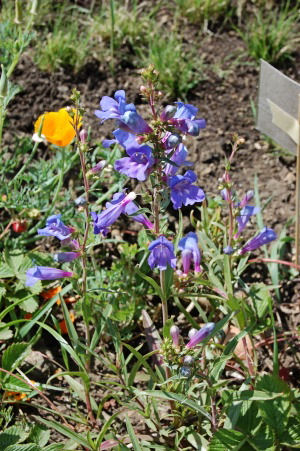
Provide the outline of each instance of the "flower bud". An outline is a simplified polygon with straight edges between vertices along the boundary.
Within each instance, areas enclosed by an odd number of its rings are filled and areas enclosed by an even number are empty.
[[[164,122],[172,118],[177,110],[177,107],[173,105],[167,105],[160,115],[160,119]]]
[[[87,138],[88,136],[88,132],[84,129],[82,129],[79,134],[80,139],[81,143],[84,143],[82,144],[86,143]]]
[[[188,367],[187,366],[183,366],[182,368],[181,366],[180,372],[181,376],[186,377],[187,377],[187,378],[191,376],[191,369]]]
[[[104,160],[100,160],[95,166],[91,168],[89,172],[93,174],[95,174],[99,173],[103,169],[106,164],[106,161]]]
[[[173,343],[175,346],[179,346],[179,341],[180,331],[178,327],[174,325],[170,327],[170,333]]]
[[[189,366],[193,365],[194,361],[194,358],[192,356],[186,355],[188,356],[185,356],[183,361],[184,365]]]
[[[189,350],[190,349],[194,347],[206,338],[212,332],[215,327],[215,323],[211,323],[208,323],[194,334],[186,346]]]
[[[78,206],[82,206],[86,204],[86,200],[84,196],[81,196],[77,198],[74,201],[75,205]]]
[[[188,336],[190,339],[197,333],[197,329],[193,328],[191,329],[190,330],[188,334]]]
[[[230,246],[225,246],[227,247],[223,248],[223,253],[227,255],[230,255],[234,253],[234,249]]]

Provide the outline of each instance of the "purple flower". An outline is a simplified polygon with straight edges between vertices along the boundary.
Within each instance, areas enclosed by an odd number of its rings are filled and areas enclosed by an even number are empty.
[[[230,202],[231,200],[230,191],[226,188],[225,188],[221,190],[221,195],[224,201],[225,200],[226,202]]]
[[[61,214],[57,214],[59,215],[53,215],[48,218],[46,222],[46,227],[43,229],[38,229],[38,234],[42,236],[52,236],[56,237],[61,240],[63,240],[70,237],[74,229],[71,227],[66,226],[61,220]]]
[[[126,205],[130,202],[135,199],[136,195],[134,192],[130,192],[130,193],[121,198],[117,201],[106,204],[106,209],[99,214],[92,212],[91,213],[94,223],[94,234],[102,233],[105,237],[108,232],[108,227],[114,223],[125,210]]]
[[[160,116],[161,121],[165,122],[172,118],[176,112],[177,110],[176,106],[172,105],[167,105],[162,112]]]
[[[172,243],[165,238],[162,234],[159,238],[150,243],[148,249],[150,250],[150,254],[148,258],[148,263],[151,269],[157,268],[161,270],[166,270],[168,265],[174,269],[176,266],[176,258],[174,254],[174,247]]]
[[[250,240],[240,251],[241,255],[247,252],[250,252],[276,239],[277,237],[276,233],[271,229],[269,229],[266,227],[264,227],[259,234]]]
[[[211,323],[213,322],[209,323],[208,323],[194,334],[190,340],[187,344],[186,347],[189,349],[193,348],[206,338],[212,332],[215,327],[215,323]]]
[[[54,261],[59,262],[68,262],[72,261],[80,256],[80,253],[76,252],[64,252],[60,253],[56,253],[53,257]]]
[[[178,249],[182,251],[182,261],[184,272],[184,274],[188,274],[190,270],[191,263],[193,260],[195,272],[201,272],[200,262],[201,260],[201,256],[200,251],[198,245],[198,238],[195,232],[190,232],[180,240],[178,245]]]
[[[149,174],[154,163],[154,157],[153,159],[151,148],[148,146],[141,146],[140,150],[133,149],[127,149],[127,153],[129,156],[115,161],[115,165],[114,166],[117,171],[128,176],[128,177],[135,178],[140,181],[145,181]]]
[[[198,109],[190,104],[185,104],[181,102],[177,102],[177,110],[174,116],[169,121],[172,125],[182,132],[194,136],[198,136],[200,129],[206,128],[206,121],[203,119],[195,119]]]
[[[53,280],[66,277],[72,277],[73,273],[54,268],[41,266],[37,266],[27,270],[26,275],[26,286],[32,286],[39,280]]]
[[[169,178],[168,183],[171,189],[171,200],[173,204],[174,209],[182,208],[182,205],[192,205],[197,202],[202,202],[205,198],[205,194],[201,188],[192,184],[197,179],[196,175],[193,171],[189,170],[183,175],[176,175]]]
[[[245,205],[241,210],[239,215],[236,219],[238,224],[238,230],[236,234],[234,235],[234,239],[237,239],[242,232],[245,228],[250,219],[251,216],[258,213],[261,210],[257,207]]]
[[[141,116],[139,116],[134,105],[132,104],[126,104],[126,98],[124,90],[120,90],[115,92],[114,99],[107,96],[103,96],[100,102],[101,110],[96,110],[95,115],[103,122],[108,119],[116,119],[120,127],[125,129],[126,131],[130,131],[141,134],[144,133],[150,133],[153,131],[152,129]]]
[[[163,170],[166,175],[170,176],[174,176],[178,170],[180,166],[184,165],[187,166],[192,166],[192,163],[187,161],[186,159],[188,152],[185,146],[181,143],[177,146],[177,147],[175,151],[172,150],[167,153],[167,158],[171,161],[175,163],[174,165],[170,163],[167,163]]]

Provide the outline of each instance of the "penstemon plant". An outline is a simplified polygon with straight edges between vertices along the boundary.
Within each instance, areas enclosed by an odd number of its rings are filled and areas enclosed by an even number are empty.
[[[39,236],[59,239],[62,248],[52,257],[60,267],[34,265],[26,270],[26,285],[30,291],[41,281],[53,281],[66,278],[72,282],[62,289],[54,285],[51,289],[61,304],[64,317],[64,328],[53,318],[55,328],[40,320],[42,313],[38,313],[30,320],[30,329],[36,324],[49,333],[59,342],[64,363],[63,370],[49,378],[48,383],[57,377],[62,377],[85,404],[87,417],[66,416],[63,425],[39,417],[40,422],[56,430],[87,450],[128,449],[124,444],[130,442],[134,449],[223,449],[261,449],[257,437],[262,437],[269,447],[288,443],[291,447],[297,442],[296,433],[284,433],[287,425],[293,432],[298,426],[294,413],[297,397],[278,377],[278,350],[273,354],[274,374],[259,376],[254,337],[274,325],[271,296],[267,285],[258,283],[249,285],[242,276],[252,263],[247,260],[251,252],[276,239],[275,231],[266,227],[247,242],[242,238],[246,227],[259,208],[249,204],[254,194],[248,190],[240,201],[234,187],[231,165],[243,140],[235,136],[230,157],[225,161],[224,175],[219,181],[219,194],[213,199],[207,199],[187,158],[186,138],[198,136],[206,121],[197,117],[198,110],[194,106],[180,102],[162,107],[160,103],[163,94],[157,90],[158,74],[152,65],[141,73],[143,81],[140,91],[149,106],[149,121],[143,120],[133,104],[127,104],[124,90],[115,91],[114,97],[103,96],[95,113],[101,122],[113,119],[118,127],[113,131],[114,138],[104,140],[103,147],[119,146],[126,151],[126,156],[114,158],[114,170],[135,187],[133,191],[118,190],[100,211],[92,181],[103,171],[106,163],[102,160],[92,167],[89,159],[90,149],[88,134],[83,126],[85,114],[78,91],[73,90],[71,107],[44,114],[36,121],[34,139],[38,142],[43,140],[67,152],[74,141],[73,151],[79,156],[84,194],[77,201],[80,213],[71,225],[64,223],[64,213],[51,214],[37,231]],[[102,291],[119,296],[121,292],[112,285],[108,289],[98,284],[97,256],[112,239],[108,237],[111,227],[123,214],[140,225],[138,240],[141,253],[136,266],[129,269],[147,286],[152,299],[161,301],[159,311],[149,316],[150,304],[142,312],[144,336],[150,348],[147,354],[141,352],[143,343],[135,347],[125,342],[112,314],[112,306],[108,305],[99,313],[97,293]],[[136,434],[127,415],[125,421],[127,433],[112,433],[111,424],[124,413],[124,407],[142,417],[148,435]],[[75,329],[64,295],[70,289],[79,294],[76,309],[83,319],[84,334]],[[277,408],[280,412],[285,406],[289,412],[281,427],[269,420],[266,412]],[[103,414],[104,403],[112,398],[119,407],[108,420]],[[93,366],[96,359],[105,369],[105,376],[98,383],[93,376]],[[192,207],[188,232],[184,234],[182,207]],[[173,210],[178,211],[179,221],[175,234],[170,228],[169,213]],[[115,352],[113,358],[101,343],[107,334]],[[84,423],[84,433],[77,434],[67,421]],[[93,395],[98,388],[106,393],[97,405]],[[2,368],[8,375],[17,367]],[[257,418],[251,424],[244,419],[248,416]],[[128,286],[126,294],[129,298],[134,286]],[[62,170],[59,185],[61,189],[64,175]],[[20,362],[24,351],[20,346]],[[190,313],[197,310],[197,319]],[[180,312],[175,319],[174,312]]]

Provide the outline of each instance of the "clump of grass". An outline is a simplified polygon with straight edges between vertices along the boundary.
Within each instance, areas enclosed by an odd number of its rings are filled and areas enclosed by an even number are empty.
[[[219,22],[225,22],[231,15],[232,11],[231,4],[230,0],[175,0],[176,4],[179,9],[180,13],[189,19],[192,23],[199,24],[203,24],[205,27],[208,22],[214,23]]]
[[[34,59],[36,63],[42,70],[55,71],[62,67],[72,67],[76,71],[82,67],[90,55],[91,44],[90,39],[89,24],[87,20],[82,20],[79,11],[75,8],[68,8],[63,5],[60,9],[58,14],[55,19],[52,30],[48,32],[45,43],[43,36],[37,41],[34,55]]]
[[[168,37],[163,37],[157,31],[149,42],[148,52],[140,52],[140,58],[144,68],[152,63],[160,75],[160,85],[161,89],[167,92],[169,96],[185,99],[189,91],[204,77],[203,60],[193,51],[186,48],[182,39],[173,33]]]
[[[238,31],[241,36],[247,45],[249,54],[256,60],[263,59],[274,64],[281,64],[288,60],[292,60],[295,51],[300,41],[299,33],[300,31],[299,20],[300,16],[299,11],[299,0],[296,6],[291,9],[289,1],[283,7],[263,12],[259,9],[254,19],[249,24],[245,32]]]

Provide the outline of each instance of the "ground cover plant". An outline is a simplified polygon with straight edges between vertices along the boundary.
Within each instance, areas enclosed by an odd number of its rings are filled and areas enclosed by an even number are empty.
[[[272,2],[189,1],[186,9],[182,2],[115,2],[80,1],[57,4],[44,1],[8,2],[3,6],[0,94],[1,178],[0,346],[1,352],[0,448],[6,450],[77,450],[131,449],[268,450],[300,448],[299,389],[299,299],[298,267],[293,262],[293,200],[293,158],[279,149],[263,154],[270,145],[252,131],[250,74],[256,71],[256,56],[264,56],[279,64],[300,59],[293,39],[287,49],[282,43],[264,39],[260,47],[268,52],[247,56],[247,48],[259,40],[246,19],[263,21],[267,30],[278,25],[284,33],[291,30],[281,23],[298,25],[295,4]],[[270,25],[268,18],[270,8],[277,8],[280,21]],[[228,33],[232,53],[218,53]],[[279,189],[283,200],[273,203],[280,173],[283,181]],[[201,56],[188,42],[191,35],[196,43],[202,43]],[[231,85],[238,86],[241,93],[230,102]],[[266,171],[261,175],[262,160],[266,160]],[[219,39],[216,28],[226,30]],[[274,171],[275,182],[267,178]],[[239,85],[246,74],[245,86]],[[252,155],[257,148],[260,158]]]

